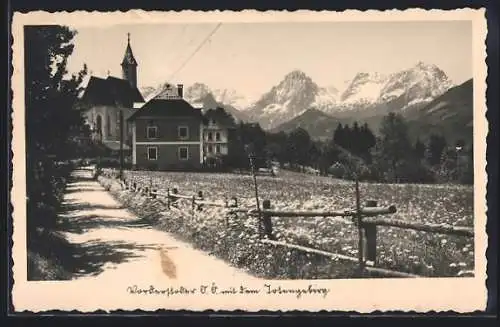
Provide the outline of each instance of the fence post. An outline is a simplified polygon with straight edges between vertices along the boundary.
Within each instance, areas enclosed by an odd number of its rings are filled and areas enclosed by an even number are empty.
[[[192,209],[194,212],[196,205],[196,198],[194,194],[192,197]]]
[[[272,225],[271,216],[270,216],[264,212],[262,214],[262,222],[264,229],[265,236],[266,236],[270,239],[274,239],[272,232]],[[263,210],[270,210],[271,208],[271,201],[269,200],[264,200],[263,203]]]
[[[178,198],[173,196],[171,196],[171,206],[173,206],[177,208],[178,208],[177,203]],[[172,194],[174,195],[178,194],[178,192],[177,188],[173,188],[172,190]]]
[[[377,256],[377,226],[374,224],[368,224],[364,223],[362,224],[364,231],[365,241],[365,245],[364,247],[365,251],[364,256],[364,260],[371,261],[375,264]],[[365,203],[365,207],[377,207],[377,201],[370,200]]]
[[[167,188],[167,209],[170,210],[170,190],[171,189]]]
[[[364,255],[363,257],[364,249],[363,250],[364,241],[362,223],[361,207],[360,200],[359,179],[356,173],[355,185],[356,209],[356,222],[358,229],[358,254],[359,272],[362,277],[364,270]]]
[[[203,194],[203,192],[202,191],[198,191],[198,199],[202,201],[204,199]],[[203,203],[202,205],[201,203],[197,205],[197,209],[198,211],[202,211],[203,207]]]
[[[133,191],[136,192],[137,190],[137,184],[134,180],[133,185]]]
[[[226,215],[226,226],[229,227],[230,225],[230,219],[234,217],[236,217],[236,213],[231,213],[231,209],[229,208],[237,208],[238,206],[238,202],[236,197],[232,197],[230,202],[226,200],[226,207],[229,209]]]

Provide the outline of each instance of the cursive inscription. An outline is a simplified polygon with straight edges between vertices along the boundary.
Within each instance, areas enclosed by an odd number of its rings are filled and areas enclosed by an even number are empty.
[[[127,291],[131,294],[148,295],[163,295],[167,296],[178,295],[191,295],[196,293],[196,288],[189,288],[181,286],[177,288],[171,287],[163,289],[158,289],[152,285],[147,288],[140,288],[136,285],[127,287]]]
[[[330,290],[326,288],[316,288],[309,284],[307,288],[284,288],[280,286],[274,287],[272,285],[266,284],[264,285],[267,294],[279,294],[277,295],[286,294],[296,294],[296,297],[299,298],[306,294],[316,294],[321,295],[324,297],[326,297]]]
[[[299,299],[307,295],[326,297],[330,291],[328,288],[316,287],[310,284],[306,287],[284,287],[280,285],[264,284],[262,288],[254,288],[242,285],[237,286],[223,287],[219,286],[215,283],[208,285],[201,285],[196,288],[182,286],[176,287],[170,287],[161,289],[151,285],[148,287],[142,288],[135,285],[126,287],[129,294],[140,295],[153,295],[174,296],[179,295],[183,296],[190,295],[198,295],[202,296],[207,295],[218,295],[222,296],[241,295],[264,295],[281,296],[292,295]]]

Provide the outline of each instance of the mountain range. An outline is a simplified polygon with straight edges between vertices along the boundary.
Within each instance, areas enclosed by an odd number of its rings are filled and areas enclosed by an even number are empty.
[[[299,70],[291,71],[277,84],[255,101],[251,101],[241,93],[228,89],[211,89],[204,83],[195,83],[184,90],[184,98],[193,105],[208,108],[219,106],[224,108],[238,120],[250,122],[258,122],[263,128],[274,132],[291,130],[297,127],[305,127],[314,138],[330,138],[337,123],[367,122],[373,129],[377,129],[382,117],[390,112],[400,112],[410,119],[416,121],[421,120],[423,125],[432,130],[431,126],[439,126],[444,124],[435,117],[439,117],[446,121],[453,121],[452,125],[462,125],[463,121],[468,119],[472,120],[472,108],[467,100],[472,98],[472,80],[456,87],[443,71],[435,65],[418,62],[414,66],[386,75],[374,72],[360,72],[340,86],[319,86],[306,74]],[[441,109],[432,109],[428,106],[437,106],[438,102]],[[144,92],[153,92],[151,87]],[[453,110],[457,110],[461,112],[454,114]]]
[[[431,101],[421,106],[412,106],[401,112],[408,123],[410,136],[414,140],[418,137],[425,137],[433,133],[440,134],[444,136],[451,142],[461,139],[471,145],[473,134],[473,80],[471,79],[461,84],[453,87]],[[300,127],[308,131],[312,138],[325,140],[331,138],[335,129],[339,123],[352,125],[356,120],[360,124],[367,123],[376,134],[384,116],[380,114],[359,119],[355,116],[349,117],[333,116],[317,109],[309,109],[301,114],[271,130],[271,132],[290,132],[296,128]]]

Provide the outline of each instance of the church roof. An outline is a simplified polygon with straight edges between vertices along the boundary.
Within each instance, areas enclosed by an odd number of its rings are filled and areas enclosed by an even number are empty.
[[[93,76],[92,75],[82,97],[82,101],[93,104],[100,105],[117,105],[130,106],[135,102],[144,102],[142,95],[136,87],[132,87],[128,81],[126,80],[110,76],[104,79]]]
[[[134,120],[140,117],[145,117],[143,116],[152,117],[194,117],[202,119],[203,117],[201,110],[193,108],[188,102],[181,98],[163,99],[153,98],[128,118],[128,120]]]
[[[129,38],[127,45],[127,46],[124,57],[122,63],[122,65],[137,65],[137,62],[133,54],[130,44],[130,40]]]

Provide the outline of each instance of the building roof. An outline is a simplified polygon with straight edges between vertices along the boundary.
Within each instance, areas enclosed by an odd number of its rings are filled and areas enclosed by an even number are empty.
[[[209,118],[216,121],[218,125],[228,128],[232,128],[236,126],[233,116],[226,112],[223,108],[219,107],[215,108],[217,109],[209,109],[205,112],[204,116],[208,122]]]
[[[99,105],[122,105],[129,106],[136,102],[144,102],[142,95],[136,87],[132,87],[128,81],[126,80],[110,76],[104,79],[93,76],[91,76],[81,100],[88,103]]]
[[[195,117],[203,119],[202,110],[193,108],[188,102],[181,98],[161,99],[153,98],[144,105],[128,118],[128,120],[133,120],[143,116],[152,117]]]

